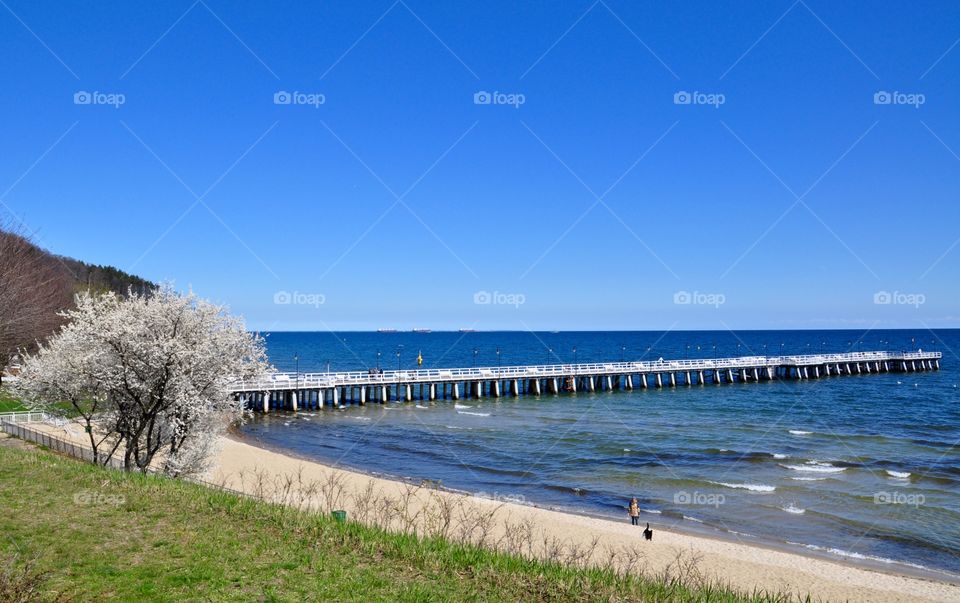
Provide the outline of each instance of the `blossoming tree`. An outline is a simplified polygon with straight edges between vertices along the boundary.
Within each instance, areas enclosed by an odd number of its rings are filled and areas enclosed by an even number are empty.
[[[26,357],[17,390],[34,409],[49,410],[59,405],[69,405],[85,424],[96,463],[107,464],[115,455],[122,455],[125,470],[146,472],[151,465],[171,475],[195,474],[206,469],[219,437],[230,423],[243,417],[244,408],[230,394],[229,385],[232,380],[255,378],[267,370],[263,339],[246,331],[241,319],[228,315],[224,308],[197,298],[194,294],[182,295],[167,286],[146,295],[131,294],[126,299],[111,293],[99,295],[79,294],[75,309],[62,314],[69,322],[32,355]]]

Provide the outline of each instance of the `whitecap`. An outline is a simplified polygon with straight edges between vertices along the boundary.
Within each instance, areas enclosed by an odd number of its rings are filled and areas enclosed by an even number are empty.
[[[451,425],[446,425],[445,427],[449,429],[458,430],[472,430],[472,428],[468,427],[457,426]]]
[[[624,448],[623,451],[624,452],[629,452],[632,450],[628,448]]]
[[[420,404],[416,405],[416,408],[421,409],[429,409],[429,407],[428,406],[418,405]]]
[[[912,473],[908,472],[901,472],[890,470],[886,470],[886,472],[890,477],[898,479],[909,479]]]
[[[799,436],[803,436],[810,435],[813,433],[809,431],[797,430],[789,430],[789,433],[793,435]]]
[[[811,550],[827,552],[838,556],[861,560],[864,560],[889,564],[898,564],[923,570],[929,570],[925,566],[904,561],[899,561],[888,558],[847,551],[842,549],[817,546],[817,545],[808,544],[803,546]],[[799,543],[790,543],[794,545]]]
[[[780,508],[784,511],[793,514],[805,514],[805,509],[797,507],[792,504]]]
[[[641,509],[642,514],[643,513],[652,514],[659,514],[663,513],[659,510],[649,509]]]
[[[771,492],[775,491],[775,486],[764,485],[760,484],[742,484],[718,482],[711,482],[710,483],[734,489],[744,489],[756,492]]]
[[[704,523],[702,520],[692,517],[684,515],[681,517],[685,520],[687,520],[692,521],[698,523]]]
[[[784,454],[776,453],[771,453],[771,456],[775,459],[781,460],[784,459],[788,458],[788,455]]]
[[[480,413],[464,411],[457,411],[457,413],[463,415],[467,415],[483,417],[489,417],[491,413]]]
[[[804,465],[796,465],[780,464],[780,466],[791,470],[805,472],[830,473],[839,473],[845,471],[846,467],[837,467],[827,464],[813,463],[809,463]]]
[[[472,406],[470,405],[462,405],[458,403],[455,403],[454,406],[455,409],[465,409],[472,408]]]
[[[828,479],[825,477],[791,477],[790,479],[798,481],[822,481]]]
[[[372,419],[368,417],[355,417],[357,416],[351,418],[361,421],[369,421]]]

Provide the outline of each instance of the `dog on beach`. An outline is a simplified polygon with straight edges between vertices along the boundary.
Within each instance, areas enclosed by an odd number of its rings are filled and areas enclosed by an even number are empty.
[[[647,523],[646,526],[645,530],[643,532],[643,536],[645,540],[652,540],[653,534],[653,532],[650,527],[649,523]]]

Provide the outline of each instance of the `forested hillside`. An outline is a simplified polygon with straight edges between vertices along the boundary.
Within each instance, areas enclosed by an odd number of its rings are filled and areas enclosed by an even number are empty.
[[[41,248],[16,229],[0,225],[0,369],[6,366],[18,350],[32,348],[59,327],[62,319],[57,313],[72,306],[75,293],[84,289],[103,292],[113,291],[124,296],[131,287],[138,292],[155,288],[155,284],[111,266],[92,265],[76,259],[55,255]]]

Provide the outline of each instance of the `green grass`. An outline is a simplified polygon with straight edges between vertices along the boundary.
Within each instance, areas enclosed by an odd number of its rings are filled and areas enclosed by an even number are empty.
[[[423,540],[350,523],[338,524],[332,518],[259,502],[187,482],[110,471],[42,450],[0,446],[0,555],[24,560],[36,557],[37,569],[47,573],[43,587],[52,599],[75,601],[233,601],[382,601],[501,601],[505,600],[544,601],[710,601],[779,600],[775,597],[747,596],[716,588],[689,589],[681,585],[636,578],[621,578],[608,571],[578,569],[534,561],[436,540]],[[76,504],[75,495],[86,492],[124,500],[118,504]]]
[[[6,412],[23,411],[28,409],[19,401],[10,396],[4,388],[0,387],[0,412]]]
[[[12,395],[4,387],[0,387],[0,412],[11,412],[26,411],[30,409],[18,399],[11,396]],[[56,414],[71,418],[79,415],[75,408],[68,402],[61,402],[53,405],[51,410]]]

